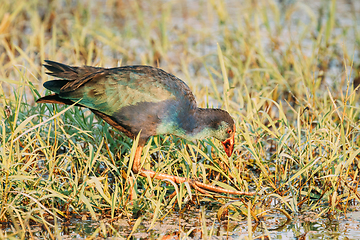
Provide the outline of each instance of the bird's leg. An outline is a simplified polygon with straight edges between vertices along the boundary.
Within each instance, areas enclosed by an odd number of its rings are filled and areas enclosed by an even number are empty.
[[[138,146],[136,149],[134,158],[132,168],[132,170],[134,174],[138,174],[140,170],[141,159],[141,155],[143,147],[142,146]],[[135,187],[134,179],[135,178],[131,177],[130,182],[130,200],[132,200],[135,198],[135,194],[136,196],[134,185]]]
[[[156,179],[163,180],[168,179],[178,184],[186,182],[189,182],[190,184],[199,188],[214,192],[221,193],[225,193],[235,195],[239,195],[252,196],[256,194],[255,192],[243,192],[234,190],[230,190],[219,187],[214,186],[207,184],[191,179],[176,176],[162,173],[158,173],[151,170],[141,169],[140,175],[145,177],[149,176]]]
[[[194,180],[183,177],[180,177],[172,175],[162,173],[158,173],[151,170],[148,170],[140,168],[141,164],[140,163],[141,158],[142,148],[141,146],[138,146],[136,150],[133,164],[132,169],[135,174],[138,174],[144,177],[150,176],[148,177],[153,178],[160,180],[164,180],[167,179],[172,181],[178,184],[186,182],[189,182],[190,184],[199,188],[214,192],[221,193],[225,193],[235,195],[240,195],[251,196],[255,195],[255,192],[244,192],[232,190],[230,190],[219,187],[214,186],[207,184]]]
[[[141,155],[143,147],[142,146],[138,146],[136,149],[133,163],[132,169],[133,173],[138,174],[140,172],[141,160]]]

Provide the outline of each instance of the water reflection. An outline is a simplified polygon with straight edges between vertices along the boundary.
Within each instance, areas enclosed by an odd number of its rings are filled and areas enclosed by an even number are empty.
[[[131,220],[122,218],[112,221],[109,219],[104,219],[99,222],[88,220],[83,220],[75,217],[65,222],[59,223],[56,228],[51,232],[55,236],[61,236],[62,239],[82,239],[90,237],[120,239],[130,237],[134,239],[200,239],[212,237],[212,239],[237,239],[243,237],[248,236],[248,223],[246,219],[240,220],[229,219],[221,222],[217,220],[215,211],[202,211],[199,209],[186,210],[182,215],[175,213],[161,221],[159,221],[150,228],[151,224],[151,219],[143,220],[133,233],[135,219]],[[262,221],[256,224],[252,221],[252,230],[254,239],[287,239],[297,239],[301,240],[306,239],[357,239],[360,235],[360,219],[356,219],[360,212],[353,212],[349,217],[338,220],[318,219],[311,217],[314,213],[306,214],[295,218],[290,222],[285,219],[275,215],[263,218]],[[43,226],[35,225],[31,225],[31,232],[25,235],[30,238],[47,239],[50,237]],[[2,224],[2,229],[9,234],[15,231],[14,227]],[[202,219],[202,212],[207,216]],[[350,217],[354,214],[355,218]]]

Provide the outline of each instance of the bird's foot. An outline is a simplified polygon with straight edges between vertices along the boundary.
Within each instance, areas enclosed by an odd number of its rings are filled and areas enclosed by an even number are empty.
[[[150,170],[142,169],[139,172],[139,174],[144,177],[150,176],[148,177],[163,180],[168,179],[178,184],[186,182],[189,182],[192,187],[202,193],[207,193],[204,191],[209,191],[219,193],[225,193],[233,195],[235,195],[252,196],[256,194],[256,192],[245,192],[233,190],[225,189],[220,187],[214,186],[207,184],[194,180],[183,177],[180,177],[162,173],[158,173]]]

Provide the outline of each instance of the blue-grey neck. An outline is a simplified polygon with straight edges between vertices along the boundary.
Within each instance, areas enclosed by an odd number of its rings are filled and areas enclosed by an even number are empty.
[[[190,141],[212,137],[214,137],[222,141],[227,139],[226,129],[231,128],[232,130],[234,126],[234,122],[230,115],[225,110],[217,109],[198,108],[191,111],[185,116],[180,114],[175,117],[171,118],[171,117],[164,119],[158,126],[156,130],[157,134],[172,134],[180,137]]]

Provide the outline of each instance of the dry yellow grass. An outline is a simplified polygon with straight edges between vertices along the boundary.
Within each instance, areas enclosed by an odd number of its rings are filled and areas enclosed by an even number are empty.
[[[297,213],[316,212],[318,217],[338,218],[348,212],[348,208],[359,203],[359,95],[354,89],[359,81],[359,4],[355,1],[332,1],[281,3],[266,1],[222,1],[218,0],[190,2],[177,0],[171,1],[70,1],[6,0],[0,4],[0,84],[1,107],[0,186],[0,222],[11,222],[14,234],[22,238],[33,235],[29,230],[34,222],[42,225],[51,238],[56,238],[60,233],[55,230],[59,221],[81,215],[94,219],[130,219],[134,216],[143,216],[134,224],[133,231],[145,219],[154,222],[186,207],[191,195],[196,203],[210,202],[213,212],[220,208],[219,217],[228,206],[230,216],[237,220],[246,216],[254,220],[265,219],[268,211],[275,211],[290,218]],[[217,141],[210,139],[193,143],[170,136],[157,136],[151,139],[143,156],[147,164],[157,171],[207,180],[226,188],[257,191],[260,195],[231,202],[226,197],[208,196],[189,191],[185,185],[176,186],[142,178],[137,179],[137,197],[133,204],[129,204],[129,184],[125,179],[131,154],[132,141],[86,111],[78,108],[35,104],[34,100],[44,93],[42,83],[48,79],[41,66],[46,58],[72,65],[89,65],[111,67],[122,65],[143,64],[158,66],[182,78],[192,89],[200,106],[221,106],[228,109],[237,122],[237,144],[234,155],[229,160],[221,150]],[[121,235],[109,220],[94,233],[104,236]],[[0,230],[0,238],[11,235],[10,231]],[[175,195],[170,195],[178,188]]]

